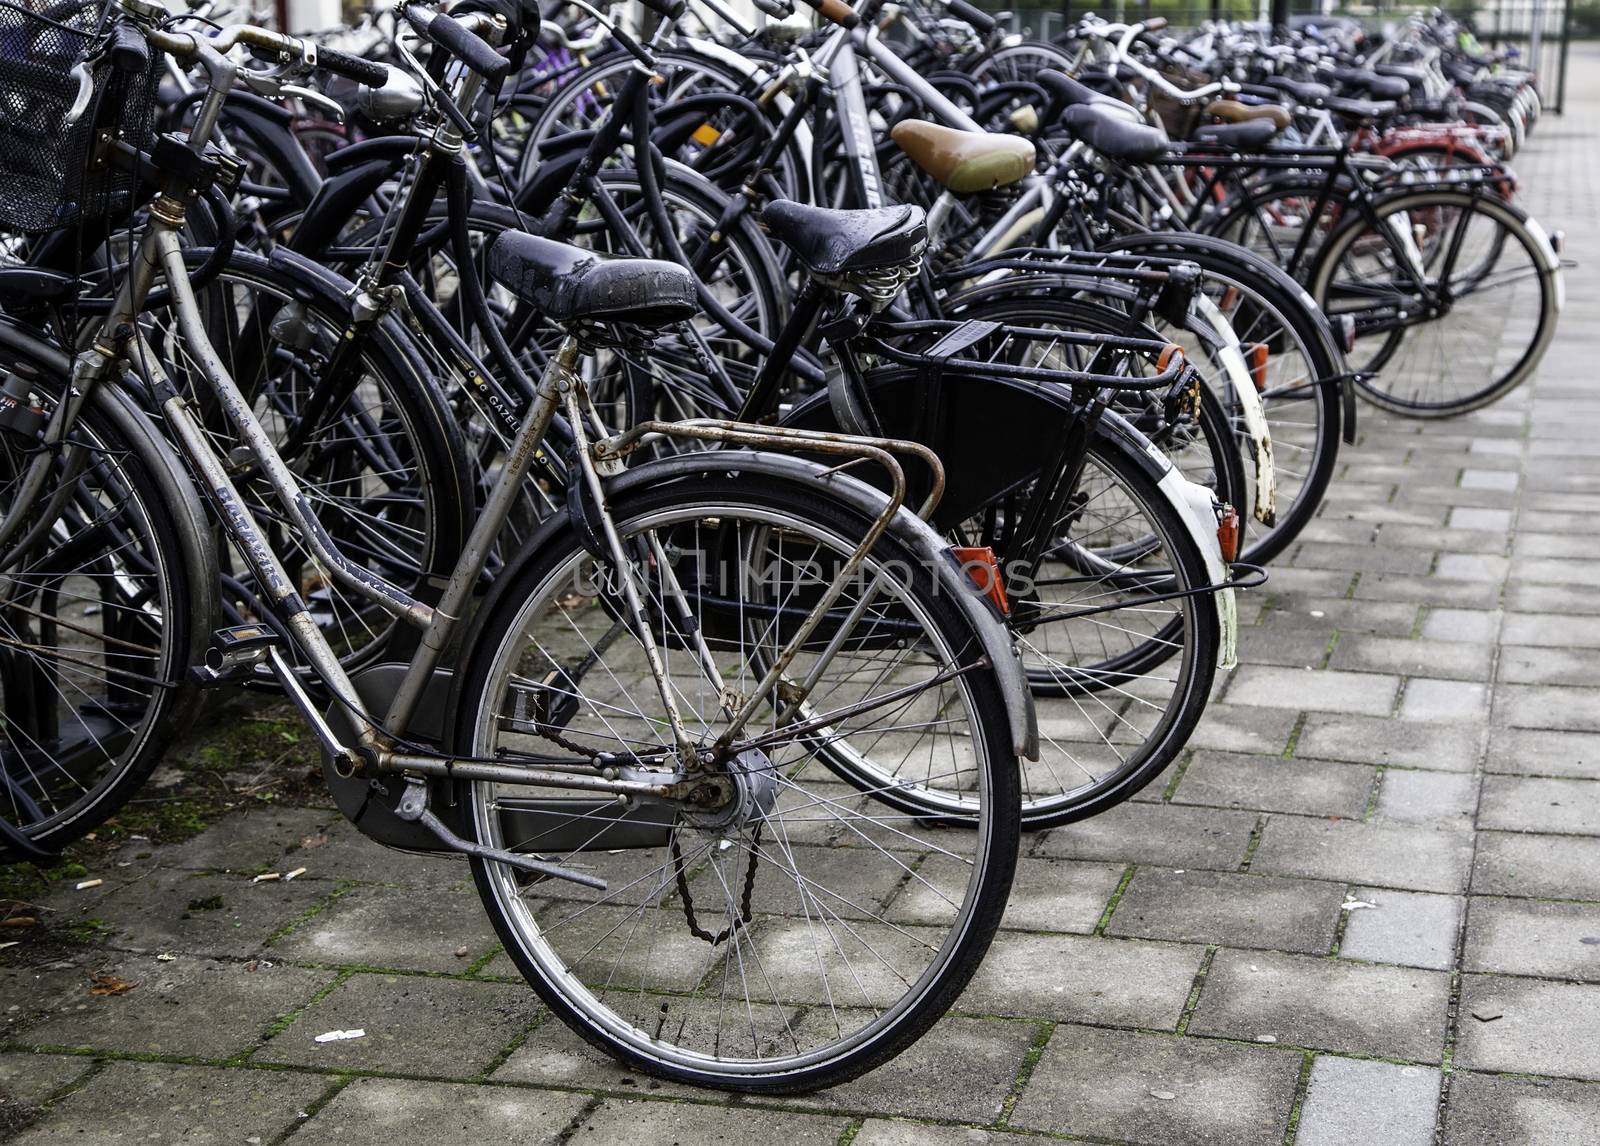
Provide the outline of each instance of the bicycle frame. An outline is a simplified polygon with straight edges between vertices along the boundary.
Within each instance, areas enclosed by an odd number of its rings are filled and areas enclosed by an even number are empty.
[[[589,449],[584,426],[593,411],[578,372],[579,342],[568,334],[546,370],[462,553],[436,604],[428,605],[344,557],[311,511],[311,503],[210,342],[184,263],[181,235],[188,206],[198,198],[192,174],[166,175],[115,301],[87,348],[73,359],[70,390],[51,416],[41,453],[22,484],[40,490],[50,463],[50,447],[63,442],[86,397],[126,360],[155,396],[180,451],[202,480],[204,492],[257,579],[286,636],[343,708],[357,731],[353,745],[341,739],[304,691],[294,670],[274,645],[264,653],[267,665],[303,713],[340,776],[409,773],[464,781],[481,780],[677,803],[718,799],[719,769],[754,714],[784,684],[780,718],[793,722],[833,651],[841,647],[866,609],[855,608],[806,681],[785,681],[784,671],[815,632],[905,500],[905,476],[893,454],[912,453],[943,480],[937,457],[914,444],[736,425],[653,423]],[[710,681],[719,687],[727,725],[714,745],[704,749],[688,734],[645,612],[636,575],[601,494],[602,469],[616,473],[618,457],[645,432],[757,447],[783,446],[875,463],[888,472],[890,491],[859,543],[753,690],[742,696],[727,690],[702,638],[694,651]],[[578,475],[597,509],[608,558],[619,574],[621,601],[645,656],[673,736],[674,748],[641,753],[602,769],[592,759],[528,756],[519,764],[462,759],[418,749],[405,734],[449,641],[469,612],[470,598],[557,410],[564,410],[577,438]],[[280,507],[332,579],[421,631],[421,640],[384,715],[365,712],[358,692],[229,476],[232,462],[219,454],[187,399],[172,382],[136,323],[145,301],[162,277],[171,292],[178,328],[208,387],[257,465]],[[145,30],[149,42],[160,50],[197,57],[212,81],[186,143],[198,157],[213,130],[234,69],[209,39]],[[604,882],[525,856],[491,851],[457,837],[427,809],[427,784],[410,774],[398,814],[430,829],[453,848],[559,878],[602,887]],[[237,41],[281,49],[282,38],[259,29],[237,27],[215,38],[225,49]],[[665,596],[685,599],[669,562],[658,562],[658,573],[673,580]],[[809,722],[801,720],[766,736],[803,735]],[[0,545],[15,528],[16,517],[0,525]],[[625,767],[640,762],[671,769],[643,772]],[[991,665],[988,656],[955,673]],[[879,698],[860,704],[863,711],[887,702]]]

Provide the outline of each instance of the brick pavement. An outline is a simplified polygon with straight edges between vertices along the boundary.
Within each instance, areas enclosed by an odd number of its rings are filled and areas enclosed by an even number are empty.
[[[1600,1136],[1600,547],[1592,522],[1600,507],[1600,400],[1590,366],[1600,348],[1600,159],[1588,116],[1600,109],[1600,49],[1575,47],[1567,117],[1546,117],[1518,165],[1533,211],[1569,236],[1568,312],[1538,380],[1490,409],[1449,423],[1408,423],[1366,410],[1324,513],[1245,608],[1240,658],[1188,753],[1138,800],[1091,822],[1028,839],[1006,932],[954,1015],[895,1063],[841,1090],[782,1102],[730,1099],[632,1077],[572,1037],[511,973],[457,864],[390,857],[317,808],[262,808],[42,905],[89,944],[49,964],[0,966],[0,1092],[32,1119],[16,1142],[364,1143],[785,1141],[871,1145],[1018,1141],[1041,1134],[1108,1142],[1265,1144],[1592,1143]],[[89,996],[85,971],[111,971],[140,985],[122,996]],[[251,885],[244,871],[305,863],[302,880]],[[313,1034],[357,1025],[366,1039],[318,1045]],[[330,841],[317,851],[293,850],[323,832]]]

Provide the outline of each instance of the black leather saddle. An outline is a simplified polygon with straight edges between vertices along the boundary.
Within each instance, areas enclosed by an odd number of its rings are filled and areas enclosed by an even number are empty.
[[[1332,90],[1325,84],[1293,80],[1286,77],[1272,76],[1267,81],[1270,86],[1287,93],[1302,105],[1316,105],[1327,99]]]
[[[1269,120],[1251,120],[1237,123],[1204,125],[1197,128],[1192,137],[1195,142],[1245,152],[1259,150],[1271,141],[1278,131],[1276,125]]]
[[[787,246],[810,272],[828,276],[883,269],[907,263],[921,253],[928,242],[925,215],[920,208],[908,205],[875,209],[839,210],[809,206],[786,200],[777,200],[764,207],[760,219],[773,238]]]
[[[1061,118],[1075,137],[1103,156],[1130,162],[1149,162],[1164,154],[1169,149],[1169,141],[1164,131],[1160,128],[1132,121],[1119,112],[1096,105],[1077,105],[1067,109]]]
[[[1378,102],[1337,97],[1331,97],[1326,101],[1326,106],[1329,110],[1342,117],[1353,120],[1370,121],[1386,117],[1397,111],[1397,105],[1393,102]]]
[[[1076,79],[1054,69],[1044,69],[1035,74],[1034,81],[1048,94],[1049,102],[1042,117],[1045,122],[1052,122],[1060,116],[1065,109],[1076,106],[1095,106],[1118,110],[1129,119],[1140,120],[1139,113],[1131,106],[1110,96],[1094,90]]]
[[[657,329],[691,318],[699,311],[694,274],[678,264],[658,260],[608,257],[577,247],[521,232],[503,232],[488,250],[487,269],[492,278],[561,326],[582,320]]]
[[[1411,86],[1405,79],[1395,76],[1381,75],[1360,68],[1336,67],[1328,75],[1348,90],[1354,92],[1364,92],[1374,100],[1382,101],[1403,99],[1410,94]]]

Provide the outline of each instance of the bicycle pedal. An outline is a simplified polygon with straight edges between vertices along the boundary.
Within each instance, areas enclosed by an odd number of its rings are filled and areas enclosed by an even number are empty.
[[[278,645],[279,639],[275,631],[264,625],[238,625],[219,629],[213,633],[212,640],[204,655],[204,663],[190,669],[190,679],[204,687],[213,687],[254,675],[256,667],[263,663],[269,651]]]

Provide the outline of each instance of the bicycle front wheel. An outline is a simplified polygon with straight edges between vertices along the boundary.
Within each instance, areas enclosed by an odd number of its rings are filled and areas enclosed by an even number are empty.
[[[480,843],[527,852],[607,879],[603,892],[554,879],[530,883],[507,865],[475,860],[476,883],[508,953],[548,1005],[585,1039],[640,1070],[681,1081],[743,1091],[794,1092],[840,1083],[886,1061],[922,1034],[955,1000],[977,967],[1005,908],[1018,842],[1018,777],[1004,703],[967,614],[891,529],[784,673],[779,695],[816,674],[798,724],[765,703],[737,742],[749,744],[728,766],[743,794],[735,811],[703,814],[657,802],[619,819],[616,803],[529,798],[539,790],[507,783],[463,785],[464,818]],[[815,483],[746,472],[670,481],[617,498],[611,514],[635,565],[646,613],[689,736],[706,746],[725,728],[728,705],[749,694],[869,523]],[[617,604],[616,567],[592,557],[567,525],[557,525],[489,604],[463,684],[458,743],[465,752],[506,762],[559,751],[634,760],[644,776],[677,753],[643,648]],[[881,785],[918,784],[964,794],[973,831],[950,826],[947,817],[910,814],[841,781],[817,755],[823,742],[844,743],[877,762]]]
[[[1532,228],[1524,212],[1485,193],[1424,188],[1381,201],[1372,219],[1354,218],[1331,237],[1312,275],[1311,293],[1331,317],[1350,315],[1358,339],[1349,366],[1362,374],[1357,391],[1376,406],[1412,417],[1445,417],[1486,406],[1515,388],[1535,370],[1554,334],[1559,306],[1559,270],[1544,237]]]

